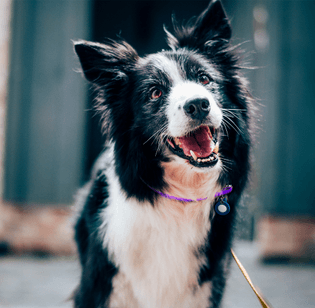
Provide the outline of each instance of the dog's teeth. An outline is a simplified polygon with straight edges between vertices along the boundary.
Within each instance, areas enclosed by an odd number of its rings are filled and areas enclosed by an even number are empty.
[[[167,139],[168,142],[172,147],[173,148],[175,149],[175,147],[173,143],[170,139]]]
[[[217,143],[214,149],[213,148],[213,153],[218,154],[219,148],[219,144],[217,141]]]
[[[173,138],[173,139],[176,145],[179,145],[180,143],[179,139],[177,137]]]
[[[199,164],[201,161],[201,159],[199,158],[197,160]]]
[[[197,159],[197,155],[191,150],[190,149],[190,153],[194,160],[196,161]]]
[[[212,134],[210,129],[209,126],[205,126],[207,127],[208,136],[209,135],[212,140]]]

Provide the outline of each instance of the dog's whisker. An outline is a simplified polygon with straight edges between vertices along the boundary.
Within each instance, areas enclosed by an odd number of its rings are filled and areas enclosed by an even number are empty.
[[[248,110],[244,109],[240,109],[234,108],[235,109],[231,108],[221,108],[221,110],[226,111],[234,111],[245,112]]]
[[[242,134],[242,131],[232,119],[228,117],[224,117],[226,118],[223,118],[223,120],[227,125],[229,127],[235,130],[238,134]]]
[[[161,151],[164,146],[167,136],[166,131],[167,133],[167,124],[166,124],[162,126],[156,133],[152,135],[149,139],[152,139],[153,137],[152,144],[155,143],[157,144],[157,148],[155,153],[155,157]]]
[[[239,110],[237,109],[222,109],[223,114],[228,117],[234,117],[240,120],[243,119],[241,114],[236,112],[237,111]]]
[[[158,130],[147,139],[143,144],[145,144],[151,140],[153,138],[154,140],[157,135],[160,135],[161,131],[163,131],[164,128],[163,127]]]
[[[221,165],[223,166],[221,167],[224,172],[227,173],[231,170],[233,169],[225,165]]]
[[[225,163],[231,165],[233,165],[233,161],[232,161],[229,159],[223,158],[225,157],[220,156],[220,160]]]
[[[152,135],[143,143],[143,145],[147,143],[147,142],[153,138],[153,139],[157,138],[155,137],[161,135],[161,133],[163,133],[167,127],[167,123],[165,124]]]
[[[232,118],[237,118],[238,120],[242,120],[242,116],[238,114],[237,114],[234,112],[226,110],[223,110],[223,113],[225,117]]]
[[[222,125],[221,123],[223,130],[223,134],[224,132],[223,136],[226,136],[229,140],[229,135],[227,125],[224,121],[222,121]]]

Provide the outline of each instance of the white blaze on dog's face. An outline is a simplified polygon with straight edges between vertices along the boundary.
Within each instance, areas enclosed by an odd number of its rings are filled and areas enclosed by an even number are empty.
[[[191,118],[191,116],[185,112],[185,104],[190,101],[195,101],[202,100],[209,103],[209,114],[204,119],[199,121],[204,125],[213,126],[216,130],[220,127],[222,120],[222,113],[214,99],[212,94],[202,85],[189,81],[182,80],[182,81],[176,84],[172,89],[169,96],[167,110],[167,115],[169,123],[168,129],[171,137],[180,137],[184,136],[197,128],[198,122]]]
[[[164,100],[163,108],[167,119],[166,142],[169,150],[176,155],[198,167],[212,167],[218,162],[218,150],[217,131],[221,126],[223,117],[222,112],[218,104],[220,97],[218,89],[218,83],[222,79],[219,73],[206,61],[199,55],[192,53],[186,55],[183,49],[183,54],[175,59],[175,55],[161,53],[150,56],[147,59],[151,66],[169,81],[167,87],[162,84],[153,87],[152,96],[153,100]]]

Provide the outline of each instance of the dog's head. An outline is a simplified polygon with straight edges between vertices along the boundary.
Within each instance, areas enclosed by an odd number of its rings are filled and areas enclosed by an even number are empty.
[[[222,166],[221,182],[225,182],[232,164],[234,165],[236,146],[241,132],[243,144],[248,144],[246,132],[247,121],[246,114],[247,106],[246,95],[242,81],[238,74],[237,60],[231,51],[229,40],[231,36],[231,28],[220,2],[215,0],[210,2],[208,8],[191,24],[181,27],[174,25],[175,35],[165,29],[170,50],[160,52],[141,58],[131,46],[124,41],[107,40],[104,44],[80,41],[75,44],[75,49],[80,59],[85,77],[94,84],[98,92],[98,107],[103,112],[110,136],[115,143],[116,167],[122,185],[129,196],[135,196],[141,199],[152,199],[152,192],[143,182],[157,189],[162,189],[165,185],[161,163],[176,159],[193,168],[196,172],[208,170],[217,166],[219,161]],[[242,151],[236,155],[248,156],[244,145]]]

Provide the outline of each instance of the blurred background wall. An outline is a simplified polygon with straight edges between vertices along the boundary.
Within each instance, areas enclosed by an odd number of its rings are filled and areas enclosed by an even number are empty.
[[[162,24],[171,30],[171,15],[175,13],[178,20],[186,20],[199,14],[208,4],[208,0],[146,0],[115,1],[95,0],[5,0],[0,3],[3,7],[0,28],[1,67],[0,126],[1,173],[0,238],[3,249],[17,252],[34,251],[44,251],[57,254],[70,254],[74,252],[70,218],[72,201],[76,190],[87,179],[93,161],[103,146],[103,139],[100,133],[99,119],[92,111],[92,96],[86,81],[75,71],[80,67],[74,54],[71,40],[82,39],[101,41],[106,37],[115,38],[118,33],[129,42],[142,55],[166,48]],[[314,225],[315,207],[313,193],[314,188],[315,112],[314,98],[315,94],[315,60],[314,56],[315,1],[289,0],[222,0],[233,25],[233,43],[247,42],[243,44],[245,66],[254,66],[258,69],[243,71],[250,81],[252,93],[257,99],[258,116],[255,134],[252,181],[244,198],[240,213],[240,237],[259,240],[262,257],[266,259],[276,257],[313,259],[314,255],[315,230]]]

